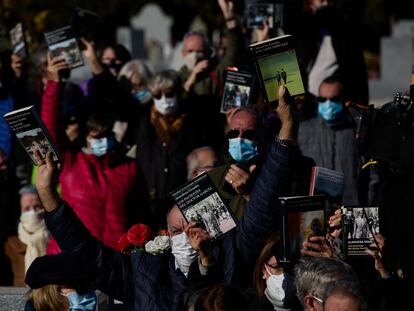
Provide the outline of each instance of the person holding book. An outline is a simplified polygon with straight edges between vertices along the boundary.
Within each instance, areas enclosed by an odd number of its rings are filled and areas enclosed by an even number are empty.
[[[139,220],[148,221],[149,213],[147,209],[145,188],[142,180],[137,172],[136,163],[119,152],[111,130],[111,123],[104,113],[96,113],[89,116],[86,123],[87,133],[80,146],[69,141],[59,121],[61,108],[62,91],[64,87],[64,83],[60,81],[58,71],[68,66],[63,60],[52,60],[49,55],[48,62],[48,70],[49,78],[42,99],[41,116],[52,137],[56,142],[64,161],[64,168],[59,178],[62,197],[69,202],[80,219],[92,234],[106,245],[115,248],[120,237],[130,226]],[[53,239],[48,247],[48,254],[59,253],[59,248]]]
[[[79,257],[84,267],[89,267],[90,271],[99,270],[95,285],[107,294],[119,300],[130,303],[138,310],[144,309],[157,310],[177,310],[181,304],[184,292],[188,289],[187,277],[192,276],[192,268],[186,276],[179,266],[189,267],[200,265],[194,253],[198,251],[191,247],[185,232],[192,224],[188,225],[179,209],[175,207],[169,212],[167,221],[172,243],[172,252],[167,251],[161,254],[155,255],[140,251],[134,253],[130,256],[119,253],[105,246],[91,235],[67,203],[61,200],[56,192],[52,177],[56,171],[56,165],[52,160],[50,152],[44,161],[36,150],[35,154],[39,167],[39,173],[36,180],[36,185],[41,199],[46,211],[46,224],[65,252],[74,253]],[[215,273],[219,281],[241,285],[249,283],[250,275],[247,271],[252,270],[257,257],[262,249],[264,239],[273,231],[278,221],[279,196],[286,195],[290,190],[294,164],[297,150],[291,146],[296,136],[296,114],[292,111],[295,107],[282,99],[277,110],[282,123],[278,139],[272,145],[260,176],[257,181],[239,228],[228,233],[220,242],[221,246],[211,253],[213,257],[206,257],[208,266],[215,264],[217,268]],[[279,93],[284,99],[287,95],[286,88],[280,88]]]

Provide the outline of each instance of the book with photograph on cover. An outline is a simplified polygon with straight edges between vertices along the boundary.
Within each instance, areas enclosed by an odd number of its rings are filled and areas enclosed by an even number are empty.
[[[284,85],[288,90],[291,96],[295,97],[304,94],[305,90],[297,57],[294,45],[294,38],[290,35],[285,35],[249,45],[250,50],[256,67],[258,77],[262,90],[265,101],[276,109],[278,102],[278,90],[280,85]]]
[[[97,29],[99,20],[99,16],[95,12],[78,7],[76,7],[72,16],[71,24],[75,33],[78,38],[83,37],[88,40],[92,40]]]
[[[345,256],[367,256],[365,250],[374,243],[375,245],[374,235],[379,233],[379,207],[344,206],[342,209],[342,232],[343,252]]]
[[[79,48],[76,36],[72,26],[67,26],[51,31],[45,32],[44,35],[52,58],[61,58],[65,60],[68,64],[71,69],[79,67],[84,64],[81,52]]]
[[[187,222],[190,223],[195,222],[202,228],[212,237],[216,239],[237,227],[237,221],[230,210],[223,201],[213,183],[207,173],[202,173],[194,179],[175,190],[170,193]]]
[[[24,28],[22,23],[19,23],[9,31],[12,49],[13,53],[17,55],[22,58],[23,58],[27,57],[28,51],[27,42],[25,37]]]
[[[37,149],[40,151],[42,158],[45,158],[47,152],[52,151],[54,161],[61,161],[62,159],[57,147],[50,134],[36,110],[33,105],[17,110],[15,110],[5,114],[4,118],[32,160],[36,166],[37,162],[34,157],[34,150]]]
[[[253,88],[254,77],[251,73],[234,69],[229,68],[226,73],[226,77],[225,82],[223,95],[222,99],[221,110],[222,113],[226,113],[230,109],[235,108],[239,108],[245,106],[249,104]]]
[[[281,218],[280,229],[281,227],[282,255],[281,262],[293,262],[300,258],[302,246],[303,242],[308,240],[311,236],[324,236],[326,232],[325,203],[325,195],[316,195],[314,196],[306,196],[284,197],[279,198],[282,207],[281,212]]]

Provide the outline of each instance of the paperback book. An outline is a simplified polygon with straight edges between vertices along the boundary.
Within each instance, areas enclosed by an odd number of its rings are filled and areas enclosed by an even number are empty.
[[[9,31],[12,49],[13,53],[23,58],[27,57],[28,51],[27,47],[27,43],[24,32],[24,28],[22,23],[19,23]]]
[[[221,112],[224,113],[233,108],[239,108],[248,104],[249,104],[253,88],[254,79],[253,75],[247,72],[229,69],[226,74],[224,89],[222,100],[221,108]]]
[[[51,31],[44,33],[47,44],[52,57],[53,58],[61,58],[65,60],[68,64],[71,69],[79,67],[84,64],[82,56],[80,51],[75,33],[72,26],[67,26]]]
[[[36,166],[37,162],[34,157],[34,150],[39,149],[42,158],[45,158],[47,152],[52,150],[53,156],[53,160],[60,162],[62,159],[57,147],[50,134],[36,110],[33,105],[6,113],[4,116],[5,121],[7,122],[18,139]]]
[[[246,2],[246,6],[245,15],[248,28],[259,28],[263,26],[263,23],[266,19],[270,29],[274,27],[275,3],[267,1],[250,1]]]
[[[342,208],[342,228],[343,252],[345,256],[367,256],[366,249],[371,247],[375,242],[374,235],[379,233],[379,207],[346,206]]]
[[[225,204],[207,173],[202,173],[191,181],[171,192],[171,195],[188,223],[196,222],[201,228],[205,229],[208,234],[215,239],[219,238],[230,231],[236,228],[238,224],[231,210]]]
[[[288,90],[291,96],[296,96],[303,95],[305,91],[298,61],[294,45],[294,41],[292,35],[285,35],[249,45],[255,65],[265,101],[276,109],[278,102],[278,90],[280,85],[284,85]]]
[[[75,33],[78,38],[83,37],[88,40],[92,40],[98,25],[99,20],[99,16],[94,12],[78,7],[76,7],[72,17],[71,24]]]
[[[280,226],[281,230],[282,250],[282,255],[281,262],[293,262],[300,258],[302,246],[303,242],[308,240],[311,236],[323,236],[326,234],[325,201],[325,195],[317,195],[313,196],[279,197],[282,206],[281,215],[281,222]]]

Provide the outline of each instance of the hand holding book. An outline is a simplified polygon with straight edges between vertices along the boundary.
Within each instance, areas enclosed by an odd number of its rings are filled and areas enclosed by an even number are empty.
[[[212,265],[214,261],[212,254],[212,246],[211,242],[212,238],[203,228],[198,227],[197,223],[192,223],[187,225],[184,230],[187,235],[190,242],[191,246],[197,253],[199,257],[201,264],[206,267]]]
[[[281,128],[279,132],[279,138],[283,140],[287,140],[296,141],[297,132],[298,128],[298,122],[297,109],[287,88],[281,85],[278,90],[279,98],[279,103],[276,110],[281,121]]]
[[[47,63],[47,74],[48,80],[57,81],[58,83],[61,79],[60,72],[64,71],[69,70],[69,66],[65,59],[56,57],[52,59],[50,52],[48,52],[47,57],[48,62]]]

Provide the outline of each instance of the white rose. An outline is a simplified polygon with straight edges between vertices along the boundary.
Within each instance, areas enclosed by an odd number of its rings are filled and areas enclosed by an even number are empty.
[[[154,255],[156,255],[158,252],[159,251],[157,245],[153,242],[155,241],[150,241],[145,244],[145,251]]]
[[[170,247],[170,238],[167,236],[157,236],[156,238],[155,236],[154,242],[157,246],[159,250],[160,251],[164,251],[169,249]]]

